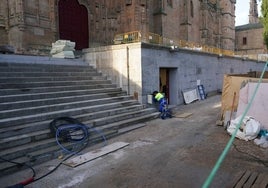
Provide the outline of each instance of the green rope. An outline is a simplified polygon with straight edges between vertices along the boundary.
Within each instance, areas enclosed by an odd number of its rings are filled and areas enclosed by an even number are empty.
[[[252,103],[253,99],[254,99],[260,84],[262,82],[263,76],[265,72],[266,68],[268,65],[268,61],[267,61],[263,70],[260,78],[252,96],[250,101],[245,110],[238,124],[238,125],[232,135],[230,139],[222,153],[219,158],[212,170],[210,174],[203,185],[202,188],[207,188],[210,184],[214,177],[221,164],[226,156],[230,148],[231,147],[235,137],[242,123],[242,121],[246,115]]]

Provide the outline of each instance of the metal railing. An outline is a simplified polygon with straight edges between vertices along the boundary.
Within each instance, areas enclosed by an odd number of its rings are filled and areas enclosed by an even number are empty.
[[[134,32],[129,32],[115,35],[114,40],[114,44],[121,44],[125,43],[140,42],[141,40],[141,33],[138,31],[132,31]]]
[[[246,54],[240,55],[236,54],[235,57],[237,57],[241,58],[245,60],[249,59],[251,60],[264,61],[268,61],[268,54],[252,54],[244,55]]]
[[[197,51],[205,52],[207,53],[216,54],[220,56],[225,55],[223,56],[239,57],[243,58],[243,56],[235,55],[235,52],[231,50],[227,50],[214,47],[200,44],[188,41],[182,40],[175,40],[160,36],[159,34],[152,33],[150,32],[142,35],[140,31],[132,31],[134,32],[129,32],[115,35],[114,40],[114,44],[120,44],[136,42],[142,42],[146,43],[157,44],[165,46],[169,46],[192,50]],[[268,56],[261,56],[261,57],[256,54],[257,55],[248,55],[247,58],[258,60],[268,60]]]

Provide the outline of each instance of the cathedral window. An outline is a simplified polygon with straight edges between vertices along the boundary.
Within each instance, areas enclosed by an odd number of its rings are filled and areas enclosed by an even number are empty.
[[[243,45],[247,45],[247,38],[245,37],[243,37]]]

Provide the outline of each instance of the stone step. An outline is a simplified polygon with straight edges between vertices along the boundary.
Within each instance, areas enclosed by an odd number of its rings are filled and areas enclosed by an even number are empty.
[[[55,138],[51,139],[46,139],[46,140],[24,145],[25,146],[15,147],[11,150],[3,151],[0,152],[0,156],[7,158],[9,158],[9,160],[22,161],[32,165],[47,161],[57,157],[61,155],[67,155],[56,143]],[[102,127],[91,129],[90,134],[91,136],[89,140],[89,145],[103,141],[110,138],[138,128],[145,126],[141,124],[133,124],[136,122],[152,119],[159,115],[159,111],[154,113],[141,116],[133,118],[129,118],[125,120],[116,122]],[[16,165],[12,165],[5,162],[1,162],[0,165],[0,170],[2,174],[6,174],[7,171],[11,171],[18,166]],[[41,148],[37,150],[34,150],[35,147]],[[126,122],[130,126],[125,126]],[[20,155],[17,154],[20,153]]]
[[[53,137],[52,136],[51,131],[48,129],[43,130],[33,131],[26,134],[22,134],[11,137],[3,138],[5,139],[0,139],[0,150],[5,150],[3,149],[11,148],[13,147],[22,145],[31,143],[32,142],[36,142],[36,141],[45,139]]]
[[[30,132],[35,131],[47,129],[49,128],[49,125],[52,120],[45,120],[47,121],[36,122],[18,125],[14,125],[6,127],[0,127],[0,139],[2,139],[18,135],[30,133]],[[80,122],[91,121],[95,119],[101,118],[103,117],[115,115],[133,111],[139,111],[143,109],[143,105],[137,104],[139,105],[132,105],[124,107],[119,107],[114,110],[114,108],[110,108],[92,112],[90,113],[84,113],[79,115],[73,116],[73,118],[77,118]]]
[[[131,96],[111,82],[107,77],[93,67],[89,66],[84,62],[80,60],[55,59],[46,57],[36,57],[16,56],[0,56],[0,157],[10,160],[20,161],[33,165],[53,159],[64,153],[57,143],[55,137],[50,129],[50,123],[55,119],[61,117],[73,117],[88,126],[92,126],[95,128],[90,130],[89,144],[93,144],[141,127],[141,123],[158,117],[159,113],[155,108],[146,108]],[[0,174],[8,173],[21,168],[20,165],[0,161]],[[66,147],[72,147],[68,142]]]
[[[26,156],[28,153],[33,152],[37,150],[41,150],[46,148],[48,147],[55,146],[56,142],[54,137],[52,138],[43,140],[30,143],[31,144],[26,144],[10,148],[4,150],[0,150],[0,156],[4,158],[9,160],[13,160],[18,158]]]
[[[16,77],[14,78],[23,77],[58,77],[75,76],[102,76],[102,73],[98,72],[94,69],[90,69],[86,71],[68,72],[64,71],[60,72],[51,72],[35,71],[29,72],[29,70],[16,72],[10,70],[9,72],[2,72],[3,70],[1,72],[1,77],[6,78]],[[12,74],[9,73],[12,72]]]
[[[85,72],[91,70],[96,70],[96,69],[89,65],[84,63],[79,65],[63,65],[49,64],[35,63],[37,64],[29,63],[5,63],[1,62],[1,57],[0,59],[0,72],[11,72],[9,71],[15,72],[19,72],[23,71],[27,72],[31,71],[36,72],[36,71],[47,72],[64,72],[68,71],[73,72]]]
[[[95,105],[89,106],[80,107],[69,109],[64,109],[57,111],[43,113],[35,114],[24,116],[13,117],[11,118],[0,119],[0,127],[2,128],[7,127],[24,124],[42,121],[49,120],[59,117],[66,116],[74,116],[79,115],[85,113],[91,113],[96,112],[107,109],[113,109],[140,104],[135,100],[127,100],[125,101],[117,101],[109,103],[99,104],[100,103],[95,103]]]
[[[121,101],[124,101],[129,100],[133,97],[129,96],[120,96],[116,97],[110,97],[97,99],[93,99],[82,101],[69,102],[56,104],[39,106],[22,108],[9,110],[4,110],[0,111],[0,119],[16,117],[20,116],[24,116],[33,114],[33,111],[35,114],[42,113],[46,113],[50,112],[63,110],[75,108],[79,108],[89,106],[93,106],[97,104],[103,104]]]
[[[52,73],[63,72],[82,73],[90,73],[93,71],[97,72],[98,71],[94,68],[87,66],[77,66],[79,67],[71,66],[61,66],[57,67],[53,65],[48,65],[42,66],[44,65],[32,66],[25,67],[23,66],[16,66],[9,64],[10,65],[2,67],[0,62],[0,71],[1,73],[20,72],[29,72],[29,71],[33,72],[48,73],[48,72]]]
[[[19,162],[21,164],[27,163],[28,165],[32,165],[26,162],[30,161],[28,157],[21,157],[19,158],[18,158],[13,161],[11,161],[15,163],[7,162],[0,160],[0,177],[10,174],[13,172],[15,172],[26,169],[27,168],[28,168],[27,166],[23,165],[19,165]],[[17,163],[18,163],[18,164],[14,164]]]
[[[54,137],[53,140],[51,138],[48,143],[42,142],[36,142],[35,144],[31,144],[27,145],[30,147],[25,147],[26,151],[21,150],[17,150],[17,151],[13,153],[23,153],[23,155],[17,157],[9,160],[11,160],[18,163],[25,163],[28,165],[33,166],[49,160],[57,158],[60,156],[66,157],[70,155],[64,151],[63,151],[59,145],[58,146]],[[12,163],[6,162],[1,162],[0,160],[0,177],[11,173],[12,172],[19,170],[26,169],[27,167]],[[110,131],[102,132],[102,136],[96,134],[92,136],[89,137],[89,141],[88,146],[91,146],[97,143],[103,142],[105,145],[105,142],[103,138],[108,139],[114,136],[117,132],[118,131],[111,130]],[[30,150],[30,148],[36,148],[34,147],[39,147],[43,149],[41,149],[33,151]],[[67,146],[67,149],[70,149],[70,146]],[[12,154],[8,152],[10,157]],[[23,147],[17,147],[18,149]],[[84,152],[82,150],[80,153]],[[8,157],[7,155],[4,157]],[[0,155],[1,157],[1,152]]]
[[[0,95],[7,98],[8,96],[5,95],[16,95],[18,96],[26,94],[31,95],[31,94],[42,93],[58,92],[71,91],[76,92],[76,90],[84,90],[101,89],[99,90],[111,88],[116,88],[116,85],[114,84],[108,83],[106,84],[95,84],[90,85],[86,84],[82,85],[60,86],[56,86],[48,87],[50,86],[44,87],[26,88],[16,89],[18,88],[10,89],[1,89],[0,91]],[[0,103],[2,101],[1,99]]]
[[[6,95],[1,97],[1,101],[0,104],[3,104],[7,102],[13,102],[11,101],[18,102],[32,100],[47,99],[64,97],[73,96],[85,95],[92,94],[115,92],[119,92],[126,93],[126,92],[121,90],[121,88],[98,88],[100,89],[80,90],[69,90],[63,91],[65,90],[59,90],[50,92],[38,93],[26,93],[20,94]],[[13,100],[16,99],[15,101]]]
[[[60,81],[67,81],[65,82],[71,81],[88,80],[103,80],[107,79],[105,77],[100,75],[101,76],[95,76],[88,75],[84,76],[57,76],[39,77],[2,77],[1,75],[0,80],[0,84],[2,83],[11,84],[15,83],[17,84],[31,82],[29,83],[39,82],[43,82]]]
[[[35,81],[30,82],[20,83],[0,83],[0,89],[26,89],[38,87],[56,86],[62,86],[79,85],[86,85],[103,84],[111,84],[111,81],[109,80],[81,80],[73,81],[69,80],[71,81],[56,81],[38,82],[39,81],[33,82]]]
[[[48,124],[46,129],[42,130],[33,131],[22,134],[11,136],[4,138],[0,138],[0,148],[1,150],[12,147],[30,143],[30,142],[34,142],[39,140],[51,138],[51,132]],[[141,117],[151,113],[155,111],[155,109],[151,109],[147,108],[148,109],[136,110],[129,111],[127,112],[115,113],[115,115],[111,115],[104,118],[94,118],[96,119],[86,121],[84,124],[89,126],[98,127],[109,124],[119,121],[122,121],[127,119],[131,119],[137,117]]]
[[[69,102],[82,101],[86,101],[92,99],[97,99],[111,97],[125,96],[127,94],[124,92],[120,91],[116,91],[116,89],[105,91],[104,89],[103,92],[96,93],[90,92],[87,94],[86,92],[84,95],[83,91],[80,96],[78,91],[76,95],[67,95],[70,93],[66,93],[66,96],[64,96],[64,92],[60,93],[57,93],[61,96],[55,96],[48,94],[42,94],[34,96],[18,96],[19,100],[15,101],[16,97],[3,98],[3,100],[7,100],[7,102],[0,103],[0,113],[4,110],[20,109],[21,108],[33,107],[43,105],[50,105],[64,103]],[[33,99],[27,99],[30,98],[33,97]],[[14,101],[16,102],[11,102]]]
[[[120,128],[117,133],[118,135],[126,133],[139,128],[146,126],[146,124],[144,123],[138,123],[136,124],[127,126],[127,127]]]
[[[109,129],[107,130],[112,129],[124,129],[124,128],[129,126],[135,124],[142,122],[143,122],[154,119],[158,117],[160,113],[155,111],[152,113],[143,115],[134,117],[135,118],[128,119],[124,119],[124,120],[112,123],[101,126],[101,129]]]
[[[32,153],[41,153],[45,154],[47,153],[43,151],[46,150],[48,148],[52,147],[57,146],[57,150],[61,149],[58,147],[55,136],[51,136],[50,138],[41,140],[37,140],[36,142],[33,142],[25,144],[15,146],[11,148],[5,149],[1,149],[0,152],[0,156],[6,159],[11,160],[22,157],[27,156]],[[117,130],[115,131],[114,130],[110,131],[107,130],[106,132],[98,130],[95,131],[94,127],[89,130],[90,134],[90,138],[91,137],[95,138],[90,140],[91,141],[95,141],[97,137],[102,140],[104,135],[105,138],[107,136],[107,132],[109,135],[111,132],[117,132]]]
[[[95,127],[103,126],[106,127],[103,125],[111,124],[118,121],[122,121],[126,119],[130,119],[138,117],[143,117],[147,114],[151,114],[155,112],[155,109],[153,108],[147,108],[137,111],[133,111],[125,113],[113,115],[100,118],[96,119],[95,119],[92,121],[87,121],[84,123],[89,124],[90,124],[94,126]],[[121,128],[120,126],[119,128]]]
[[[44,159],[48,156],[46,155],[52,155],[56,157],[60,156],[61,155],[65,156],[70,154],[70,153],[62,149],[55,141],[55,145],[54,146],[50,146],[44,149],[28,153],[27,156],[31,161],[40,161],[40,159],[43,161],[47,161],[47,158],[46,160]],[[105,144],[107,140],[108,139],[115,136],[118,132],[117,130],[105,130],[101,132],[97,132],[94,128],[90,129],[89,130],[89,135],[88,140],[87,147],[93,145],[97,143],[102,142]],[[75,148],[75,145],[76,144],[68,143],[63,143],[64,147],[69,150],[75,152],[79,151],[78,150],[78,148]],[[77,145],[76,147],[82,148],[84,148],[80,146],[84,146],[81,144],[80,143],[78,147]],[[83,153],[83,151],[80,151],[79,154]]]
[[[63,66],[88,66],[88,65],[84,60],[80,58],[76,59],[68,59],[56,58],[45,56],[40,56],[22,55],[17,55],[19,54],[14,55],[2,54],[0,57],[0,63],[3,65],[8,64],[8,65],[12,64],[16,64],[17,67],[19,63],[20,64],[24,64],[29,66],[31,65],[35,66],[40,64],[41,65]]]

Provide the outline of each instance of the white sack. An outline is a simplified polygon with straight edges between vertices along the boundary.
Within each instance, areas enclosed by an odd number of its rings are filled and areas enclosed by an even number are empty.
[[[246,115],[241,123],[240,129],[238,129],[236,136],[238,138],[246,141],[255,139],[259,133],[260,131],[261,126],[259,122],[252,117]],[[239,123],[242,116],[238,116],[237,118],[231,121],[230,125],[227,129],[227,131],[231,136],[235,130],[238,125],[239,127]]]

